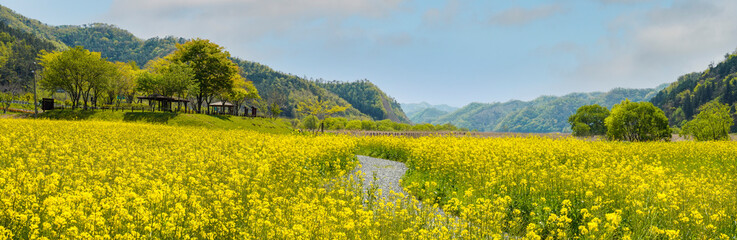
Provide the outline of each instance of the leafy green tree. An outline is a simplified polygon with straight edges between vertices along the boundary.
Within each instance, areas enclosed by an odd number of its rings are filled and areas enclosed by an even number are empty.
[[[84,108],[87,109],[90,97],[107,90],[108,84],[116,71],[115,66],[101,57],[100,53],[89,51],[79,46],[74,48],[60,52],[59,51],[49,52],[42,51],[39,58],[43,67],[40,84],[42,88],[51,91],[62,89],[66,91],[72,99],[72,107],[76,108],[80,99],[84,101]]]
[[[567,121],[571,124],[571,128],[574,136],[581,136],[602,135],[606,134],[606,128],[604,121],[610,114],[608,109],[597,104],[585,105],[578,108],[575,114],[571,115]]]
[[[343,106],[333,105],[332,102],[321,100],[309,99],[306,101],[300,102],[297,107],[296,111],[306,115],[313,115],[317,117],[317,118],[321,120],[328,116],[332,115],[332,114],[344,111],[351,106]]]
[[[632,102],[625,100],[620,103],[615,105],[612,109],[611,114],[605,120],[605,124],[607,128],[607,138],[611,140],[638,141],[650,141],[663,140],[668,141],[671,137],[671,130],[668,125],[668,120],[663,111],[656,107],[652,103],[646,102]]]
[[[302,124],[305,129],[315,130],[318,126],[318,119],[317,117],[313,115],[309,115],[302,120]]]
[[[698,141],[729,140],[729,130],[733,124],[733,120],[730,114],[730,109],[729,105],[720,103],[715,100],[702,105],[699,109],[700,111],[694,119],[686,123],[683,127],[682,134],[685,135],[691,135]]]
[[[372,131],[377,129],[377,125],[376,122],[369,120],[364,120],[362,121],[361,122],[361,129],[367,131]]]
[[[348,130],[361,130],[362,128],[362,121],[360,120],[351,120],[346,123],[345,129]]]
[[[254,100],[261,99],[259,95],[257,90],[251,81],[248,81],[244,78],[239,75],[236,75],[234,81],[234,87],[224,95],[224,99],[231,102],[234,106],[237,114],[241,107],[244,103],[250,100]]]
[[[134,64],[128,63],[117,62],[114,64],[117,70],[116,74],[110,79],[110,86],[107,90],[108,104],[114,104],[119,105],[124,98],[128,103],[132,103],[136,88],[136,82],[137,68]]]
[[[181,97],[187,94],[189,90],[196,86],[195,83],[193,71],[188,65],[178,62],[170,61],[166,59],[158,59],[150,61],[147,65],[146,71],[139,73],[137,81],[137,89],[147,94],[159,94],[165,96],[179,96]]]
[[[197,87],[195,97],[197,102],[195,108],[200,113],[203,102],[206,102],[209,110],[210,101],[217,95],[233,88],[235,79],[239,72],[238,66],[229,59],[231,55],[222,47],[205,39],[196,39],[183,44],[177,44],[177,50],[166,58],[177,63],[181,63],[191,67],[194,79]]]
[[[282,110],[279,104],[275,103],[272,103],[268,108],[270,115],[275,119],[281,114]]]

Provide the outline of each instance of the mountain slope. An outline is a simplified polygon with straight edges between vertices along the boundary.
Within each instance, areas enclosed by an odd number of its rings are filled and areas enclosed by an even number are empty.
[[[420,103],[402,103],[400,104],[405,113],[409,116],[415,115],[419,112],[423,111],[430,108],[434,108],[438,110],[450,113],[459,109],[458,107],[455,107],[444,104],[437,105],[433,105],[426,102],[422,102]]]
[[[296,76],[276,71],[267,66],[255,62],[234,58],[233,61],[241,68],[242,74],[245,78],[253,82],[262,97],[268,101],[278,103],[282,106],[284,106],[282,115],[291,118],[298,116],[294,109],[298,102],[308,99],[315,99],[319,98],[340,106],[347,106],[349,102],[337,95],[319,86],[316,82],[307,80]],[[371,118],[354,107],[350,107],[345,112],[335,115],[338,116],[360,119],[366,119]]]
[[[412,115],[410,116],[410,120],[414,123],[418,124],[425,123],[430,123],[439,118],[445,115],[449,114],[449,112],[445,111],[432,107],[431,108],[427,108],[418,112],[416,112]]]
[[[653,98],[651,102],[663,110],[670,121],[671,125],[679,125],[685,121],[692,119],[698,112],[698,108],[702,105],[710,101],[716,100],[734,106],[737,101],[737,50],[734,53],[725,55],[725,59],[715,66],[712,64],[703,72],[696,72],[687,74],[679,77],[677,81],[673,83],[661,91]],[[733,131],[737,130],[733,127]]]
[[[10,27],[3,22],[0,22],[0,85],[7,86],[11,83],[20,88],[27,90],[32,89],[32,80],[34,76],[34,72],[40,69],[39,65],[34,63],[37,57],[37,53],[42,50],[50,51],[55,49],[55,45],[51,42],[38,38],[34,35]]]
[[[394,99],[390,97],[374,84],[367,80],[362,80],[351,82],[327,81],[317,80],[318,86],[322,87],[336,94],[350,103],[354,107],[376,120],[389,119],[395,122],[409,123],[409,119],[402,110],[401,106]]]
[[[617,88],[605,93],[600,92],[588,93],[572,93],[561,97],[551,96],[543,96],[529,102],[515,101],[488,104],[480,103],[472,103],[452,113],[440,117],[431,123],[436,124],[450,123],[460,127],[481,131],[516,132],[544,133],[549,132],[570,132],[570,126],[567,121],[568,117],[576,111],[581,105],[598,104],[609,108],[625,99],[633,101],[647,101],[656,92],[666,86],[662,85],[655,89],[629,89]]]
[[[100,23],[80,26],[51,26],[18,14],[0,4],[0,22],[7,22],[11,27],[31,34],[52,43],[55,49],[65,49],[71,46],[82,46],[91,51],[101,52],[102,56],[111,61],[129,62],[134,60],[139,66],[143,66],[150,60],[168,55],[176,49],[176,43],[185,43],[187,39],[174,37],[154,38],[145,40],[138,38],[129,32],[112,25]],[[312,98],[320,98],[341,106],[346,106],[350,103],[342,97],[354,99],[359,97],[350,94],[360,95],[365,93],[353,93],[340,96],[320,86],[315,82],[277,71],[258,63],[233,58],[232,60],[241,67],[241,74],[249,80],[253,81],[261,96],[269,103],[274,102],[279,103],[283,109],[282,115],[286,117],[295,117],[294,107],[300,101]],[[373,119],[380,120],[392,117],[395,121],[404,122],[408,121],[398,104],[390,97],[383,93],[380,89],[376,88],[369,95],[380,93],[381,98],[389,103],[391,109],[383,116]],[[360,119],[370,119],[369,114],[363,113],[354,107],[352,107],[338,116]]]

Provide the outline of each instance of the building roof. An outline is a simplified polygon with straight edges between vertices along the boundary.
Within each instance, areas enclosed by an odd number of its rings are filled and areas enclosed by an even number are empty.
[[[235,106],[231,103],[225,102],[220,101],[220,102],[211,103],[209,106],[218,107],[231,107]]]
[[[142,96],[136,97],[139,99],[143,99],[160,101],[177,102],[189,102],[189,100],[181,98],[175,97],[165,96],[158,94],[151,94],[153,95],[146,96]]]

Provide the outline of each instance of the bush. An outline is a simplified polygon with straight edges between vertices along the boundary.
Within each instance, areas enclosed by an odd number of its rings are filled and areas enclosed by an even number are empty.
[[[346,123],[346,125],[345,129],[348,130],[361,130],[362,126],[362,122],[359,120],[351,120]]]
[[[371,120],[364,120],[362,121],[361,122],[361,129],[367,131],[376,130],[377,125],[376,122],[375,122]]]
[[[611,114],[605,119],[605,123],[607,130],[607,138],[611,140],[638,141],[652,141],[663,140],[668,141],[671,137],[671,130],[668,124],[668,120],[663,111],[652,104],[648,102],[632,102],[625,100],[620,103],[615,105],[612,109]]]
[[[311,115],[306,117],[302,120],[302,124],[305,129],[309,129],[312,130],[317,129],[319,120],[313,115]]]
[[[597,104],[592,105],[584,105],[577,109],[576,113],[569,117],[568,121],[571,125],[571,129],[574,136],[581,136],[604,135],[607,131],[604,121],[610,114],[609,110],[605,107],[600,106]]]
[[[712,101],[703,105],[699,109],[699,113],[694,120],[684,123],[682,135],[691,135],[698,141],[729,140],[729,130],[733,124],[733,120],[730,114],[730,108],[727,104],[722,104],[716,101]]]

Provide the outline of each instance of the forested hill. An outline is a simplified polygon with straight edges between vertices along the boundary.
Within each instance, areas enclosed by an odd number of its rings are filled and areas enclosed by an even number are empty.
[[[241,68],[242,74],[245,78],[253,82],[262,98],[266,99],[270,103],[277,102],[280,106],[284,106],[282,115],[289,117],[296,117],[295,108],[298,102],[307,99],[321,99],[340,106],[346,106],[350,104],[347,101],[339,96],[319,86],[313,81],[276,71],[267,66],[258,63],[236,58],[231,59]],[[369,119],[368,115],[360,111],[354,107],[350,107],[348,110],[338,115],[339,116],[358,119]]]
[[[668,84],[664,84],[654,89],[629,89],[617,88],[608,92],[580,93],[573,93],[561,97],[551,96],[543,96],[528,102],[516,100],[502,103],[472,103],[456,111],[435,119],[430,123],[437,124],[451,123],[456,126],[481,131],[546,133],[551,132],[570,132],[570,126],[567,120],[581,105],[598,104],[610,108],[615,104],[625,99],[633,101],[648,101],[660,90]]]
[[[715,100],[728,104],[734,108],[737,97],[737,50],[734,53],[725,55],[725,59],[715,66],[711,63],[706,70],[702,72],[696,72],[680,76],[677,81],[661,91],[652,99],[652,103],[662,109],[666,114],[670,121],[671,125],[680,126],[684,121],[692,119],[698,112],[698,108],[705,103]]]
[[[42,50],[49,51],[55,49],[55,45],[51,42],[38,38],[35,35],[11,28],[3,22],[0,21],[0,86],[10,87],[11,86],[26,90],[31,89],[30,81],[34,76],[33,72],[39,68],[34,62],[37,57],[37,53]],[[0,91],[6,91],[11,89],[0,89]]]
[[[12,29],[27,33],[51,44],[52,48],[46,50],[61,50],[76,46],[82,46],[91,51],[101,52],[102,56],[111,61],[129,62],[134,60],[139,66],[143,66],[150,60],[168,55],[176,49],[176,43],[184,43],[187,39],[174,37],[156,38],[144,40],[137,37],[127,31],[113,25],[98,23],[81,26],[51,26],[18,14],[0,4],[0,22],[5,22]],[[235,57],[231,59],[242,68],[241,74],[249,80],[253,81],[261,96],[269,103],[279,103],[283,109],[282,115],[286,117],[295,117],[294,108],[298,102],[311,98],[320,98],[336,105],[346,106],[350,103],[343,98],[356,99],[362,98],[351,94],[364,94],[359,92],[352,92],[347,95],[340,96],[319,86],[316,82],[274,70],[262,64],[239,59]],[[371,115],[362,111],[367,110],[351,107],[341,116],[358,119],[369,119]],[[406,117],[399,107],[392,107],[392,112],[398,116],[398,120],[406,123]],[[379,90],[392,106],[393,101]],[[372,117],[376,120],[387,119],[390,114],[385,118]],[[32,60],[24,62],[28,64],[33,64]],[[35,50],[34,55],[39,52]]]
[[[331,92],[336,94],[350,103],[355,108],[375,119],[389,119],[396,122],[409,123],[409,119],[402,110],[400,104],[394,99],[390,97],[375,85],[367,80],[362,80],[351,82],[328,81],[318,80],[317,84]]]

